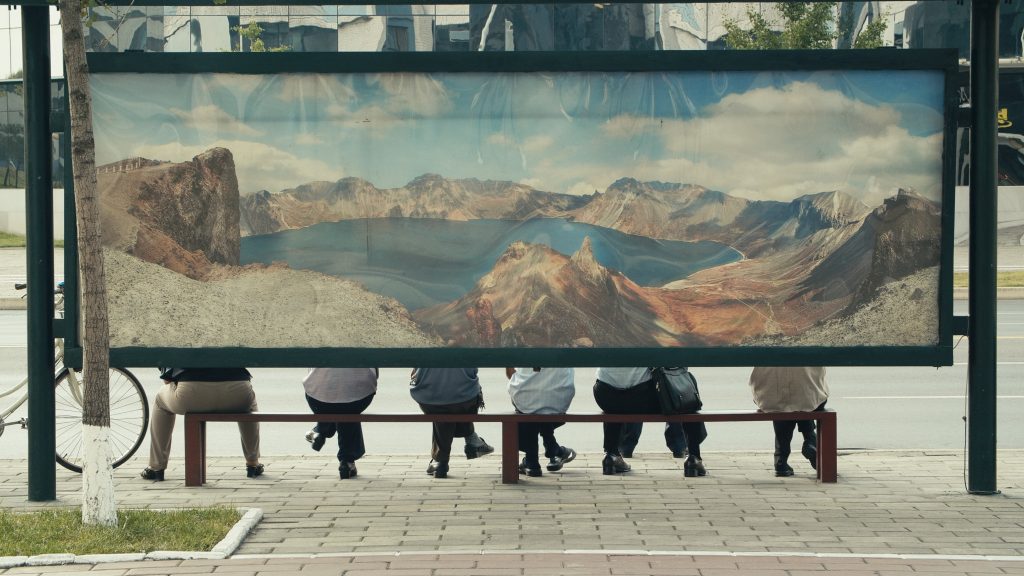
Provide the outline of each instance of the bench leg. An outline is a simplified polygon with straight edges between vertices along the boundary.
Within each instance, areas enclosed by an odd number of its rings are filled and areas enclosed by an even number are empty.
[[[206,439],[206,422],[197,418],[190,418],[186,415],[185,420],[185,486],[202,486],[205,481],[205,471],[206,459],[205,455]]]
[[[516,422],[508,421],[502,421],[502,482],[505,484],[514,484],[518,483],[519,476],[518,445],[518,426]]]
[[[819,420],[818,451],[818,457],[817,470],[820,481],[824,483],[837,483],[837,422],[835,413],[830,413]]]

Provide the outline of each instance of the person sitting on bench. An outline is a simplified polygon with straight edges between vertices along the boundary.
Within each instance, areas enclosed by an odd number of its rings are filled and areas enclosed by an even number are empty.
[[[754,367],[749,382],[755,403],[762,412],[820,411],[824,409],[829,394],[824,367]],[[809,461],[812,468],[817,468],[817,441],[814,420],[796,421],[773,421],[775,440],[774,467],[776,476],[785,477],[794,475],[794,469],[788,464],[794,428],[799,429],[804,439],[800,453]]]

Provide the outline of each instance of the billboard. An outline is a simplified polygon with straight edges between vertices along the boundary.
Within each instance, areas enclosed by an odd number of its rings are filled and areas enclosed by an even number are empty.
[[[949,342],[942,247],[950,243],[948,126],[951,58],[931,67],[803,69],[681,69],[668,58],[650,70],[574,61],[535,71],[512,56],[497,66],[428,69],[234,73],[225,72],[97,73],[92,80],[103,238],[107,270],[112,347],[140,351],[213,349],[270,351],[271,363],[328,364],[360,362],[404,366],[426,361],[540,365],[676,360],[742,363],[743,356],[834,363],[851,350],[897,349],[933,352],[901,363],[939,363]],[[283,353],[294,348],[315,352],[299,361]]]

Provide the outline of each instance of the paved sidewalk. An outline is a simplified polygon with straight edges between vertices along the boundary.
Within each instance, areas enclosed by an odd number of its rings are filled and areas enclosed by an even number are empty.
[[[950,451],[869,451],[840,453],[838,485],[817,484],[806,462],[796,462],[797,476],[781,480],[770,473],[770,452],[706,453],[709,477],[683,478],[680,461],[661,454],[639,454],[629,475],[610,477],[601,475],[600,454],[583,454],[561,472],[523,480],[517,485],[501,485],[497,457],[454,461],[449,479],[437,480],[425,475],[426,456],[370,456],[360,461],[357,479],[339,481],[331,456],[266,457],[267,476],[249,481],[239,461],[212,458],[206,487],[184,488],[182,462],[172,460],[166,483],[151,483],[134,477],[144,462],[138,458],[116,473],[120,507],[172,507],[220,504],[263,508],[265,518],[230,559],[11,568],[0,575],[74,573],[125,575],[230,572],[238,574],[606,574],[797,575],[829,572],[840,574],[1024,574],[1024,451],[999,451],[999,496],[966,495],[963,454]],[[58,470],[58,503],[28,503],[25,461],[4,461],[0,467],[0,507],[17,510],[80,504],[80,477]]]

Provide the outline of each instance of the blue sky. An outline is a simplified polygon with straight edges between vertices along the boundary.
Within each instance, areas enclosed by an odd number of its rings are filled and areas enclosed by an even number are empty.
[[[806,193],[840,189],[873,205],[903,186],[935,199],[940,196],[943,76],[939,72],[850,71],[842,72],[742,72],[509,74],[237,75],[95,74],[92,79],[98,163],[134,156],[181,162],[213,146],[225,146],[233,151],[243,195],[263,189],[275,192],[311,181],[357,176],[381,187],[397,187],[422,174],[518,181],[547,191],[586,194],[602,190],[619,177],[699,184],[748,198],[787,200]]]

